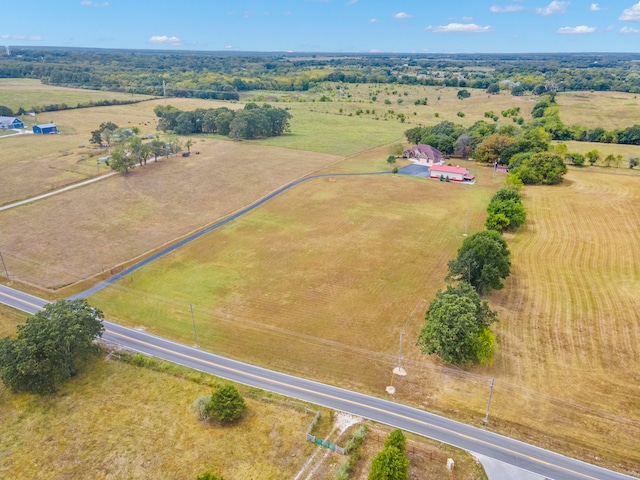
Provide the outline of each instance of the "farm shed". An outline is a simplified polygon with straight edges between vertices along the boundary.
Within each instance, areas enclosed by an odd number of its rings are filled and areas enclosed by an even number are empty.
[[[16,117],[0,116],[0,129],[13,129],[24,128],[24,124],[21,120]]]
[[[469,173],[468,169],[463,167],[455,166],[457,167],[442,165],[433,165],[430,170],[430,178],[441,178],[439,177],[448,178],[452,181],[460,182],[465,181],[472,181],[475,177]]]
[[[425,144],[419,144],[403,152],[403,157],[408,159],[413,160],[418,163],[425,164],[432,164],[438,162],[444,158],[444,156],[440,151],[433,147],[429,145]]]
[[[33,125],[33,133],[36,134],[50,134],[59,133],[59,132],[55,124],[48,123],[50,124],[47,124]]]

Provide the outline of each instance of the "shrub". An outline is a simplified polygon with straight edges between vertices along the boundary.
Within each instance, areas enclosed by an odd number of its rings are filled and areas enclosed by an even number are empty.
[[[246,409],[246,405],[242,397],[236,388],[232,385],[225,385],[214,391],[209,402],[207,403],[206,408],[208,415],[213,418],[224,424],[232,423],[240,419]]]
[[[196,414],[199,420],[204,421],[208,421],[210,418],[209,413],[207,408],[208,404],[211,400],[211,396],[202,396],[195,400],[191,406],[192,411]]]

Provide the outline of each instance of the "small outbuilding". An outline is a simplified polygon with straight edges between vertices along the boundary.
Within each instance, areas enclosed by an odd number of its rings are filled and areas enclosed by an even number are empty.
[[[0,129],[17,129],[24,128],[24,123],[20,119],[16,117],[0,116]]]
[[[461,182],[465,181],[468,182],[472,182],[475,178],[466,168],[457,166],[435,165],[430,168],[430,178],[442,178],[447,179],[450,181]]]
[[[51,123],[47,124],[44,124],[34,125],[32,129],[34,134],[55,134],[59,133],[59,131],[56,125]]]

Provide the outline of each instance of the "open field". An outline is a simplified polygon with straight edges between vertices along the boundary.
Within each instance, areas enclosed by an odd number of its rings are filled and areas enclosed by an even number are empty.
[[[569,151],[584,154],[593,150],[597,150],[601,153],[601,157],[596,166],[603,166],[603,159],[608,155],[622,155],[623,159],[620,163],[618,169],[623,169],[628,171],[628,161],[629,157],[640,157],[640,146],[636,145],[613,144],[605,143],[589,142],[564,141],[555,143],[563,143],[567,145]],[[585,160],[585,168],[589,168],[589,163]],[[615,163],[610,166],[611,169],[616,169]]]
[[[531,118],[530,114],[535,102],[535,97],[524,96],[515,97],[505,93],[497,95],[487,95],[485,90],[467,89],[472,96],[461,101],[457,96],[459,88],[380,84],[342,84],[342,98],[340,98],[339,85],[328,82],[307,92],[269,92],[261,91],[243,92],[241,101],[271,101],[273,105],[282,106],[283,101],[294,115],[300,111],[309,111],[371,119],[389,124],[399,123],[403,127],[403,131],[417,125],[433,125],[445,120],[469,126],[479,120],[493,121],[484,116],[485,112],[492,111],[499,117],[498,125],[513,125],[513,120],[502,117],[501,111],[515,107],[521,107],[520,115],[527,121]],[[427,105],[415,105],[415,100],[428,99]],[[402,114],[406,117],[403,125],[398,119],[397,114]],[[323,96],[328,97],[331,101],[319,101]],[[465,117],[458,117],[457,112],[465,113]],[[358,108],[362,110],[361,114],[357,115]],[[374,95],[376,100],[371,100]]]
[[[220,219],[289,182],[339,160],[337,156],[278,148],[271,148],[245,143],[203,139],[197,141],[192,149],[202,153],[186,158],[175,156],[136,169],[126,176],[116,175],[102,181],[27,205],[0,212],[0,228],[3,233],[0,246],[11,278],[47,288],[58,288],[101,273]]]
[[[251,398],[249,389],[239,386],[248,405],[247,414],[237,426],[225,427],[202,424],[189,408],[198,397],[211,394],[211,387],[162,373],[113,361],[105,362],[97,360],[63,389],[59,395],[48,397],[11,394],[0,386],[0,414],[2,421],[0,432],[0,476],[5,479],[38,478],[45,470],[51,479],[80,478],[119,479],[124,478],[172,478],[193,479],[200,473],[208,469],[227,478],[243,478],[270,479],[293,478],[315,447],[304,439],[312,415],[280,404]]]
[[[463,371],[444,367],[435,360],[423,357],[413,345],[429,301],[443,284],[447,262],[461,243],[467,208],[470,212],[470,232],[481,229],[486,202],[501,180],[491,181],[490,169],[475,168],[480,181],[474,187],[398,177],[320,179],[299,186],[239,220],[136,273],[89,299],[116,320],[186,342],[194,342],[189,307],[193,303],[200,344],[212,351],[351,388],[382,394],[397,360],[399,330],[405,329],[403,363],[411,374],[394,380],[398,398],[477,424],[485,413],[489,376],[496,379],[491,414],[491,428],[580,458],[636,474],[640,473],[640,454],[635,446],[640,430],[637,367],[640,353],[635,339],[640,332],[639,305],[633,293],[639,287],[640,253],[627,247],[631,238],[637,238],[640,218],[627,207],[638,202],[637,178],[572,170],[563,186],[525,188],[525,204],[530,214],[526,227],[508,239],[513,252],[513,272],[504,289],[490,298],[502,321],[496,327],[501,343],[495,366]]]
[[[560,108],[560,117],[565,125],[578,125],[590,128],[601,127],[607,130],[622,129],[640,123],[640,101],[637,94],[620,92],[561,92],[556,97],[556,101]]]
[[[37,106],[64,104],[74,107],[79,103],[85,103],[89,101],[110,100],[136,100],[154,98],[147,95],[128,94],[124,93],[104,91],[69,88],[42,84],[38,79],[8,78],[1,78],[0,83],[0,105],[4,105],[10,108],[15,112],[21,107],[27,112]],[[38,114],[38,121],[43,122],[48,113]]]
[[[97,158],[106,155],[106,152],[89,144],[90,132],[98,128],[101,123],[111,121],[122,127],[139,126],[142,134],[156,133],[156,117],[152,109],[164,101],[152,101],[138,104],[80,109],[56,112],[48,112],[42,116],[46,115],[46,121],[56,123],[61,131],[60,135],[26,135],[0,139],[3,154],[0,158],[0,168],[3,173],[3,187],[0,191],[0,205],[34,196],[111,171],[109,167],[97,165]],[[172,104],[180,109],[213,108],[220,106],[239,108],[238,104],[202,100],[172,99]]]

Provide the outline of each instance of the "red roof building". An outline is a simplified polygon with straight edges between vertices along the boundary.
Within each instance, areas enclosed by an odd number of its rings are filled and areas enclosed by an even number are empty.
[[[475,177],[469,173],[468,169],[461,167],[457,166],[437,165],[433,165],[430,169],[430,178],[442,178],[447,179],[447,178],[451,181],[455,181],[459,182],[466,181],[471,181],[475,179]]]

